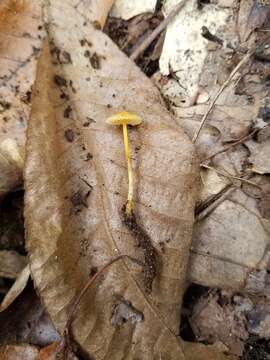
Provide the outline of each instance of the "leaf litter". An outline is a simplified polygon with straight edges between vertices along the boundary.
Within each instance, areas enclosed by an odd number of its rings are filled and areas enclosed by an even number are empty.
[[[150,81],[116,47],[102,32],[89,25],[85,25],[85,16],[71,4],[67,5],[57,1],[47,6],[48,42],[43,49],[38,68],[37,79],[33,96],[32,115],[29,123],[25,177],[26,183],[26,212],[27,246],[30,257],[31,273],[45,306],[58,330],[63,331],[70,305],[86,281],[93,268],[98,269],[117,254],[127,254],[144,262],[144,252],[134,244],[134,234],[124,226],[121,213],[127,191],[127,182],[121,143],[121,132],[105,125],[105,119],[116,112],[123,109],[137,113],[145,120],[140,127],[130,131],[131,147],[141,146],[133,161],[135,181],[135,208],[136,222],[147,234],[158,255],[157,275],[153,281],[151,294],[146,295],[142,270],[124,261],[114,265],[98,285],[93,286],[82,300],[72,327],[74,338],[90,356],[101,358],[134,358],[143,352],[145,358],[163,354],[177,359],[184,358],[177,335],[180,313],[181,296],[184,290],[186,265],[193,220],[193,210],[196,196],[197,168],[194,150],[189,140],[175,124],[162,104],[159,94]],[[144,316],[144,320],[134,325],[129,321],[120,327],[114,327],[110,323],[112,309],[119,294]],[[85,182],[93,188],[87,200],[88,207],[82,207],[80,212],[74,212],[68,197],[80,190],[84,193],[90,189]],[[55,46],[71,54],[72,64],[53,64],[50,51]],[[97,54],[101,60],[99,69],[92,66],[84,55],[86,49]],[[68,105],[72,107],[74,118],[65,118],[63,114]],[[67,129],[72,129],[74,136],[72,143],[66,140],[64,134]],[[82,149],[91,153],[92,158],[88,163],[82,160]],[[93,46],[81,47],[81,40],[87,38]],[[82,126],[88,118],[96,120],[87,127]],[[166,243],[164,252],[160,251],[159,241]],[[56,75],[64,79],[57,83],[53,80]],[[166,148],[160,147],[161,137]],[[84,239],[84,251],[80,246]],[[63,10],[67,16],[62,17]],[[49,152],[51,157],[44,156]],[[142,234],[136,230],[137,236]]]
[[[24,158],[25,132],[30,110],[32,87],[35,77],[35,72],[37,59],[42,42],[43,34],[43,28],[41,18],[41,1],[23,1],[3,0],[0,5],[0,37],[1,41],[0,58],[0,160],[1,181],[0,182],[0,195],[1,197],[11,190],[16,189],[22,182],[22,177]]]
[[[196,222],[191,253],[191,264],[190,279],[199,284],[244,290],[257,293],[267,291],[267,279],[269,232],[269,221],[260,210],[264,192],[259,190],[267,188],[268,176],[255,176],[254,172],[262,175],[267,174],[268,131],[267,118],[268,66],[256,57],[257,52],[268,53],[268,37],[262,30],[266,19],[260,21],[262,32],[251,32],[247,43],[239,43],[238,31],[242,31],[239,22],[239,18],[232,12],[233,6],[202,5],[202,10],[196,7],[195,2],[191,2],[184,7],[176,20],[168,29],[161,59],[161,72],[167,76],[155,74],[154,79],[166,98],[170,108],[178,118],[179,122],[192,139],[198,130],[200,121],[205,117],[209,108],[207,101],[211,102],[215,94],[223,87],[231,72],[237,70],[235,76],[221,93],[206,121],[197,141],[197,147],[202,163],[201,177],[203,182],[198,211],[203,211]],[[176,56],[179,44],[181,51],[192,52],[194,45],[197,56],[190,56],[189,71],[198,80],[189,82],[176,93],[174,88],[184,84],[186,74],[183,70],[187,65],[183,57]],[[199,28],[192,26],[195,14],[202,22],[206,14],[211,26],[206,25],[212,37],[205,39]],[[241,3],[240,10],[241,19],[253,16],[248,7]],[[250,57],[245,65],[237,69],[249,49],[256,49],[255,55]],[[185,28],[188,34],[181,32],[184,41],[178,42],[179,27],[183,26],[183,20],[191,24]],[[201,46],[196,46],[187,39],[196,35],[196,42]],[[170,71],[165,73],[164,59],[170,64]],[[192,5],[197,11],[191,15],[190,10]],[[217,21],[217,11],[224,21]],[[173,6],[173,1],[166,2],[168,8]],[[203,47],[204,58],[198,50]],[[170,51],[166,53],[166,41]],[[260,130],[264,135],[258,138]],[[265,46],[259,46],[265,41]],[[176,46],[169,47],[174,42]],[[200,67],[195,61],[200,61]]]

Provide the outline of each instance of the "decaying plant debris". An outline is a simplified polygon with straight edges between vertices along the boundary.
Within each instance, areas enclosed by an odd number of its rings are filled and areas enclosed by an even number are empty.
[[[270,352],[267,342],[269,338],[269,166],[270,105],[269,86],[269,3],[262,1],[186,1],[171,0],[159,1],[147,0],[132,4],[127,0],[117,0],[106,25],[106,20],[114,1],[55,1],[4,0],[0,5],[1,64],[0,77],[0,169],[3,174],[0,185],[1,201],[9,191],[14,191],[0,203],[3,214],[10,214],[1,220],[0,255],[3,260],[0,277],[1,319],[9,324],[14,336],[0,333],[0,357],[15,358],[20,353],[34,359],[56,359],[64,351],[64,358],[129,359],[160,359],[221,360],[266,358]],[[131,148],[129,162],[134,178],[134,187],[129,191],[120,129],[107,127],[105,120],[115,114],[127,110],[143,118],[144,123],[129,132]],[[29,332],[24,326],[28,321],[25,314],[15,321],[6,311],[14,311],[27,300],[29,271],[43,304],[31,310]],[[20,217],[17,226],[12,226],[13,200],[22,197],[22,170],[25,180],[25,217],[27,256],[24,247],[20,201],[16,216]],[[168,27],[158,38],[151,32],[161,26]],[[174,21],[172,9],[178,4],[181,9]],[[126,195],[133,207],[127,211]],[[198,193],[199,161],[201,185]],[[46,329],[48,336],[39,331],[40,327]],[[44,309],[51,317],[43,319]],[[141,68],[152,81],[139,71],[137,65]],[[25,345],[20,342],[26,342],[43,348]],[[136,52],[137,66],[132,61]],[[112,40],[102,32],[103,27]],[[196,144],[197,153],[189,138]]]
[[[25,135],[25,131],[30,111],[32,87],[35,77],[35,71],[37,59],[42,42],[43,34],[43,27],[41,19],[41,3],[39,0],[35,1],[6,1],[1,1],[0,8],[0,36],[1,40],[0,59],[0,114],[1,118],[0,131],[0,169],[1,173],[0,188],[0,195],[1,197],[10,191],[16,189],[19,185],[21,187],[24,156]]]
[[[151,293],[152,289],[152,285],[155,278],[157,274],[157,252],[152,244],[150,237],[147,234],[138,224],[134,212],[130,215],[126,214],[125,209],[123,212],[123,221],[126,226],[134,237],[138,247],[141,248],[144,254],[144,285],[146,293]]]
[[[177,335],[180,316],[181,295],[184,291],[188,250],[191,237],[195,199],[197,191],[197,166],[194,149],[188,139],[174,123],[161,101],[159,94],[153,85],[126,56],[121,53],[108,37],[89,23],[85,25],[85,19],[74,6],[69,5],[65,23],[60,15],[66,5],[59,1],[47,7],[48,38],[40,58],[32,106],[32,114],[28,129],[27,155],[25,176],[27,245],[34,282],[54,323],[60,331],[64,328],[69,305],[86,281],[93,267],[98,269],[117,254],[127,254],[142,261],[153,259],[136,247],[134,235],[150,239],[158,255],[157,276],[153,278],[152,291],[148,296],[144,289],[144,275],[141,270],[123,261],[112,268],[103,278],[101,283],[90,290],[83,299],[73,326],[73,333],[76,340],[91,356],[102,358],[109,356],[116,359],[124,353],[126,358],[133,358],[144,352],[145,358],[164,353],[173,358],[182,358],[183,354]],[[126,109],[141,116],[145,121],[130,133],[132,152],[136,157],[133,161],[136,220],[147,234],[131,231],[123,224],[121,210],[126,201],[127,185],[121,131],[106,125],[105,120],[120,109]],[[135,326],[129,320],[122,328],[110,325],[111,312],[119,295],[131,303],[134,308],[143,313],[144,320]],[[72,64],[55,64],[57,59],[51,57],[51,45],[71,54]],[[92,185],[92,191],[86,200],[87,206],[75,207],[69,198],[79,191],[85,195],[90,189],[85,183]],[[99,56],[102,64],[99,69],[92,66],[84,55],[86,50]],[[72,109],[73,118],[64,117],[64,111],[70,105]],[[74,137],[71,143],[65,136],[66,129],[71,129]],[[95,120],[88,127],[83,126],[88,118]],[[81,47],[82,38],[91,42],[91,47],[86,43]],[[85,157],[89,151],[93,158],[86,162]],[[49,233],[50,240],[49,249],[47,237],[44,233]],[[141,147],[136,154],[134,144]],[[96,334],[94,343],[90,334]],[[160,144],[161,137],[165,148]]]

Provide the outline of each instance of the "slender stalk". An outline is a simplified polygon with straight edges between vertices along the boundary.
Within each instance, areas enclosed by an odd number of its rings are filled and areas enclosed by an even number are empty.
[[[129,146],[128,137],[128,131],[127,124],[123,124],[123,134],[124,138],[125,154],[127,162],[128,178],[128,195],[126,207],[126,211],[128,215],[131,215],[133,208],[133,179],[131,162]]]

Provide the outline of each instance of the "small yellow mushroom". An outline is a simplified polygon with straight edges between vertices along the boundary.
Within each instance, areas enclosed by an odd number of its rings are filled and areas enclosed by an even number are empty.
[[[133,179],[131,163],[131,159],[129,147],[128,136],[128,125],[135,126],[141,124],[143,120],[139,116],[128,112],[124,111],[116,114],[108,118],[106,121],[107,124],[116,125],[122,125],[123,127],[124,144],[125,148],[125,154],[127,162],[128,176],[128,196],[126,206],[126,211],[127,215],[131,215],[133,211]]]

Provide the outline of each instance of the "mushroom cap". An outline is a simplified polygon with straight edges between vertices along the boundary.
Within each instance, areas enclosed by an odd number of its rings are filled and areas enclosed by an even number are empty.
[[[123,111],[113,115],[106,119],[106,123],[108,124],[115,125],[122,125],[124,124],[134,126],[138,125],[142,123],[142,118],[137,115],[136,114],[125,111]]]

